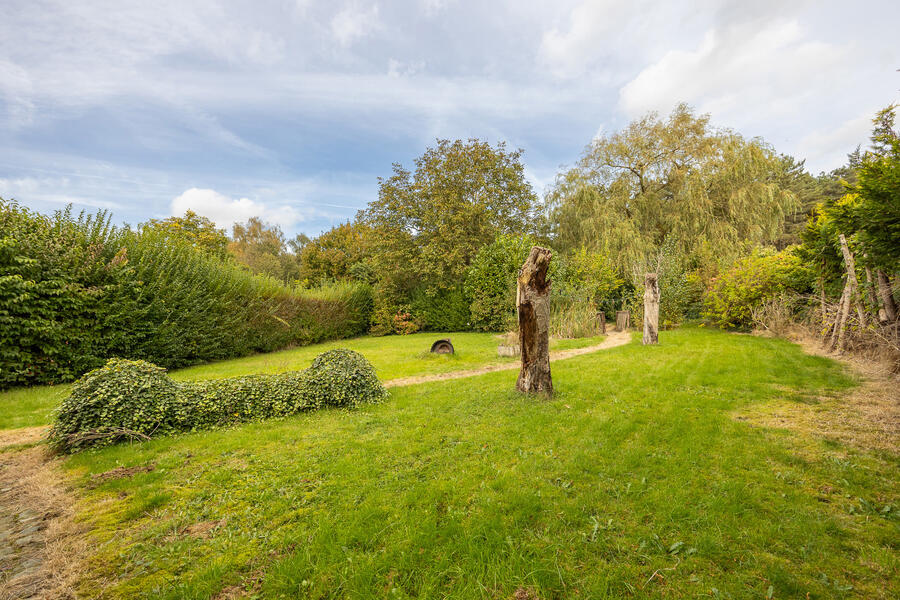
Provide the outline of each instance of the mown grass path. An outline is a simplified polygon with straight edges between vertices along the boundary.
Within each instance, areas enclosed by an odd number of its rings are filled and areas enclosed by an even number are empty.
[[[489,365],[475,369],[448,372],[439,374],[424,375],[387,380],[384,385],[389,388],[424,383],[471,377],[497,371],[516,370],[520,369],[520,363],[517,359],[515,362],[507,362],[496,365]],[[550,358],[552,362],[620,346],[630,342],[633,334],[627,332],[612,332],[599,344],[583,347],[552,351]]]

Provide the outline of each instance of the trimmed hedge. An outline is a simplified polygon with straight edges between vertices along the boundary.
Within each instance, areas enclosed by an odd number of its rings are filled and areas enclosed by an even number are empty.
[[[86,374],[73,385],[71,393],[61,404],[50,432],[51,443],[59,451],[72,452],[95,446],[107,445],[123,439],[143,439],[183,431],[195,431],[282,416],[328,407],[353,408],[365,403],[377,402],[386,396],[387,392],[376,376],[374,368],[363,356],[351,350],[337,349],[320,354],[308,369],[272,375],[257,375],[199,382],[178,383],[170,379],[162,368],[144,361],[111,359],[102,367]]]
[[[316,290],[296,290],[270,278],[254,275],[240,266],[192,247],[189,243],[146,228],[139,232],[111,227],[107,213],[73,216],[69,209],[46,216],[0,198],[0,387],[66,382],[104,364],[109,356],[146,360],[166,369],[362,334],[368,329],[372,307],[371,287],[362,283],[339,284]]]

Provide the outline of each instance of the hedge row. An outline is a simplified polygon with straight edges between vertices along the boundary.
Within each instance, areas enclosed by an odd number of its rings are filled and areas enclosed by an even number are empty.
[[[188,244],[151,230],[139,232],[111,227],[106,213],[73,216],[68,209],[47,217],[0,198],[0,387],[69,381],[115,357],[147,360],[170,369],[193,364],[360,334],[367,330],[372,306],[371,290],[366,284],[346,284],[309,292],[299,292],[273,279],[254,275],[236,264],[199,251]]]
[[[194,431],[293,414],[325,407],[352,407],[382,399],[387,394],[371,365],[361,354],[348,350],[331,350],[318,356],[309,369],[273,375],[259,375],[190,383],[175,382],[166,375],[165,369],[144,361],[111,359],[102,367],[86,374],[74,384],[70,396],[63,401],[50,432],[50,441],[59,451],[69,452],[112,443],[122,439],[140,439],[184,431]]]

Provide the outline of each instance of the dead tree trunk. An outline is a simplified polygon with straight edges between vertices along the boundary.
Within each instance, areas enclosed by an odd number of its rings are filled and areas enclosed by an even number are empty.
[[[844,345],[844,333],[849,315],[850,303],[850,284],[849,280],[845,285],[839,304],[835,321],[832,329],[831,340],[829,347],[830,352],[835,350],[842,352]]]
[[[643,326],[643,345],[658,344],[658,328],[659,306],[660,293],[658,283],[658,277],[656,273],[646,273],[645,278],[644,305]]]
[[[866,321],[864,306],[862,300],[856,275],[854,258],[850,251],[844,234],[839,234],[839,238],[842,252],[848,277],[847,282],[850,287],[850,294],[856,304],[860,327],[865,327]]]
[[[522,365],[516,386],[520,392],[553,394],[549,352],[550,288],[551,282],[547,280],[547,272],[552,254],[550,250],[534,246],[519,272],[517,284],[517,308]]]
[[[891,283],[887,275],[879,269],[876,274],[877,278],[877,283],[878,295],[881,300],[882,306],[885,312],[886,319],[890,322],[896,321],[898,316],[898,310],[893,298]]]
[[[616,331],[625,331],[629,328],[630,324],[630,311],[616,311]]]

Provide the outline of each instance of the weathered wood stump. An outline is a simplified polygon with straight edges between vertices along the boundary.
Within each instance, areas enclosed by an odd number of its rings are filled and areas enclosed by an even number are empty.
[[[659,300],[660,296],[658,281],[658,277],[656,273],[646,273],[645,278],[644,305],[643,326],[643,345],[658,344],[658,339]]]
[[[551,282],[547,280],[547,272],[552,254],[549,249],[534,246],[520,271],[517,282],[517,308],[522,364],[516,385],[519,392],[552,394],[552,381],[550,367],[549,347],[550,293]]]
[[[630,311],[616,311],[616,331],[624,331],[628,329],[630,325]]]
[[[601,333],[606,335],[606,318],[605,313],[601,311],[597,313],[597,317],[599,321]]]

